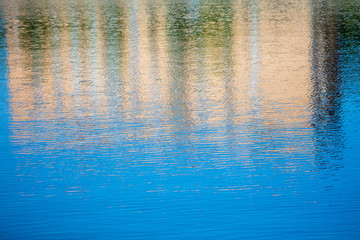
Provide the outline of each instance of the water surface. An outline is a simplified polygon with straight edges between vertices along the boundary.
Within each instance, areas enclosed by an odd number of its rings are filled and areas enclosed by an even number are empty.
[[[360,239],[360,132],[360,3],[348,0],[278,0],[274,1],[258,0],[146,0],[65,1],[51,0],[2,0],[0,7],[0,158],[0,239]]]

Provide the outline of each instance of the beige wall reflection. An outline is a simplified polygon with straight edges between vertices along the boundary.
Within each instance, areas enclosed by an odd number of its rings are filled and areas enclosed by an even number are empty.
[[[311,67],[310,57],[311,43],[310,12],[309,3],[306,1],[284,1],[280,2],[270,1],[261,1],[259,4],[259,32],[260,74],[260,80],[259,87],[262,92],[262,103],[266,116],[263,116],[269,124],[276,126],[281,126],[302,124],[306,124],[309,117],[303,113],[308,113],[310,81]]]
[[[94,141],[88,140],[87,144],[116,142],[120,135],[133,138],[147,138],[159,135],[171,138],[177,130],[186,130],[189,143],[200,141],[201,135],[195,132],[202,128],[213,130],[212,141],[224,144],[228,136],[244,132],[249,136],[256,135],[256,128],[263,128],[269,131],[305,127],[309,120],[309,78],[311,66],[309,60],[311,40],[310,23],[310,9],[307,1],[283,1],[276,4],[272,1],[202,1],[198,2],[180,1],[176,3],[160,0],[108,1],[100,2],[92,1],[46,2],[34,8],[25,7],[29,2],[5,5],[5,14],[8,21],[7,41],[8,45],[9,82],[14,139],[31,138],[33,142],[40,137],[31,126],[45,124],[40,139],[54,143],[54,134],[58,139],[57,144],[63,144],[65,140],[60,139],[62,132],[46,131],[46,127],[61,129],[61,122],[72,122],[80,130],[69,135],[80,136],[78,142],[70,141],[68,145],[79,144],[94,130],[112,128],[97,134]],[[144,123],[143,128],[121,130],[111,126],[122,121],[129,123]],[[233,144],[249,141],[237,138]],[[232,129],[233,133],[224,134],[223,129]],[[252,123],[260,119],[259,126]],[[294,146],[284,143],[288,149]]]

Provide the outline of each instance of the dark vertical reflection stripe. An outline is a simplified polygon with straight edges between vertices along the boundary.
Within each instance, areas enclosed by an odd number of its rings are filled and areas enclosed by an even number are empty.
[[[336,6],[333,1],[313,1],[312,6],[312,74],[311,78],[312,86],[311,96],[312,102],[311,104],[313,113],[312,124],[314,130],[314,134],[316,161],[320,168],[338,168],[342,166],[343,151],[344,143],[344,135],[342,127],[342,80],[340,74],[340,42],[338,18],[336,11]]]

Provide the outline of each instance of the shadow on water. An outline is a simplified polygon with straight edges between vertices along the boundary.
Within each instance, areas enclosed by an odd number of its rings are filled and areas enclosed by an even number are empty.
[[[312,5],[312,17],[311,21],[312,31],[312,55],[311,53],[312,68],[311,83],[312,81],[311,100],[311,104],[313,115],[311,124],[314,130],[315,159],[317,164],[320,169],[337,169],[342,167],[343,152],[344,144],[344,133],[342,127],[342,81],[340,73],[340,44],[339,39],[340,37],[338,20],[336,12],[336,6],[333,1],[314,1]]]

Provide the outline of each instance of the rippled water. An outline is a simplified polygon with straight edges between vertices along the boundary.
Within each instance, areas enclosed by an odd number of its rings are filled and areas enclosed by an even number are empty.
[[[243,0],[118,0],[93,1],[89,0],[2,0],[0,6],[0,142],[0,239],[360,239],[360,2],[348,0]]]

